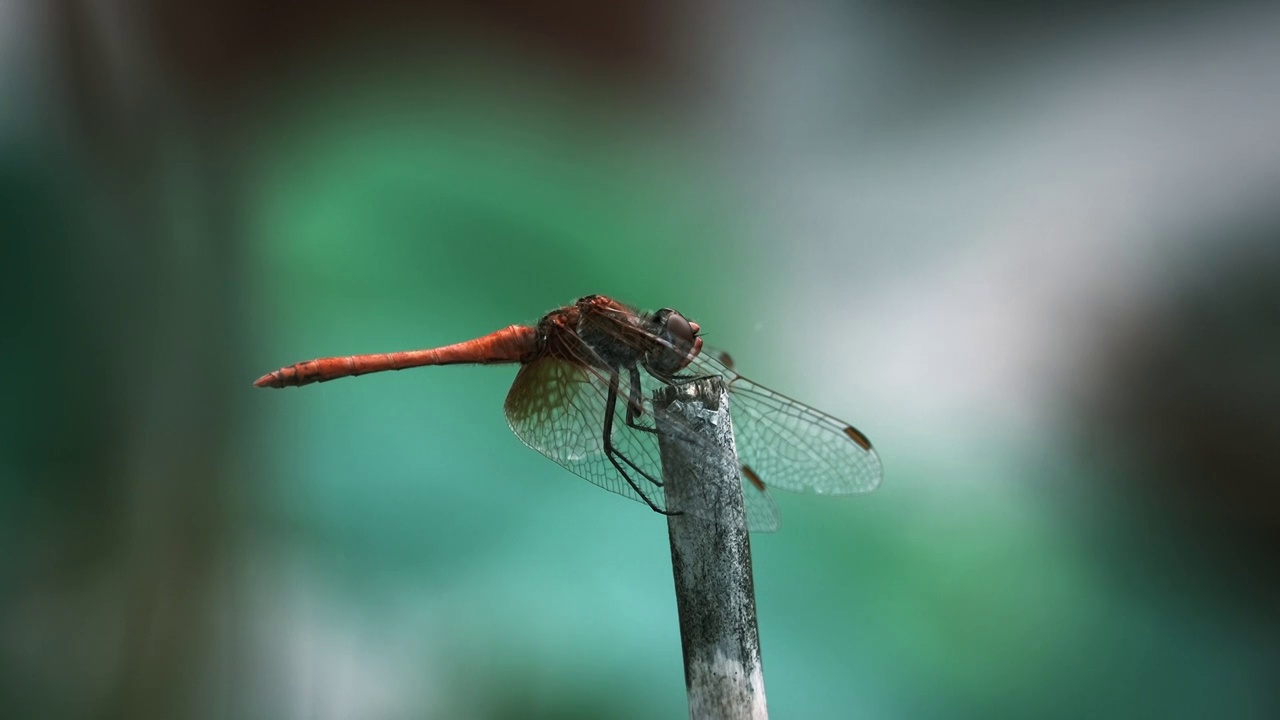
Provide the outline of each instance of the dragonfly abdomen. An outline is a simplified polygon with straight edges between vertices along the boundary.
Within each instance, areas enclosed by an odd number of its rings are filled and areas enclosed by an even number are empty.
[[[524,362],[537,351],[537,335],[535,330],[527,326],[513,325],[488,335],[464,342],[438,348],[387,353],[324,358],[302,362],[284,367],[260,377],[254,384],[258,387],[283,388],[378,372],[426,366],[456,364],[490,364]]]

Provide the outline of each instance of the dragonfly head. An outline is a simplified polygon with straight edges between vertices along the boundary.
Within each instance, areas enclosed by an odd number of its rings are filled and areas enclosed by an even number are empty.
[[[703,342],[698,324],[691,321],[675,310],[667,308],[654,312],[650,319],[650,331],[660,342],[645,355],[645,365],[649,371],[659,376],[668,377],[685,368],[701,351]]]

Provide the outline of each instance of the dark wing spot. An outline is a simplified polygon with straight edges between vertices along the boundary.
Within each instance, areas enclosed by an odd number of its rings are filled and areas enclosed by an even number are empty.
[[[855,428],[851,426],[846,426],[843,432],[858,445],[869,452],[872,451],[872,446],[868,438]]]
[[[743,465],[741,469],[743,473],[750,483],[758,490],[762,492],[766,490],[764,482],[760,478],[749,466]]]
[[[728,369],[733,370],[734,368],[734,363],[732,357],[726,352],[720,350],[717,354],[716,359]]]

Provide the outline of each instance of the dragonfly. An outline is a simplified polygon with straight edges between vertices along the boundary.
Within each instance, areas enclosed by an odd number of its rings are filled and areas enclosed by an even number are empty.
[[[848,423],[774,391],[737,373],[729,354],[704,347],[699,325],[671,307],[645,313],[604,295],[590,295],[548,313],[535,325],[514,325],[468,341],[430,349],[324,358],[296,363],[263,375],[254,384],[259,387],[285,388],[384,371],[453,364],[520,364],[519,370],[505,400],[504,413],[511,430],[527,446],[595,485],[640,502],[664,516],[680,513],[666,504],[659,448],[659,433],[675,433],[667,423],[659,431],[653,397],[662,388],[699,378],[720,377],[727,388],[748,527],[753,532],[770,532],[778,529],[778,510],[769,489],[837,496],[860,495],[874,490],[882,482],[882,462],[867,436]],[[695,443],[701,452],[728,452],[697,432],[674,436],[673,441]]]

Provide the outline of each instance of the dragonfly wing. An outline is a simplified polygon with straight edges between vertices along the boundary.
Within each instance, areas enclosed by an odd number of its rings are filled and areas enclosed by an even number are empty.
[[[878,487],[882,477],[881,461],[866,436],[846,422],[787,397],[742,376],[717,357],[725,354],[704,350],[686,372],[721,375],[730,387],[730,404],[739,456],[748,476],[753,475],[765,486],[791,491],[833,495],[851,495],[867,493]]]
[[[639,397],[643,408],[636,423],[651,428],[655,410],[651,397],[661,384],[644,373],[639,390],[633,393],[627,372],[618,377],[618,392],[613,405],[614,419],[610,437],[614,455],[612,461],[605,449],[604,429],[609,407],[609,375],[586,366],[548,357],[523,365],[506,399],[505,412],[509,425],[523,443],[581,477],[609,491],[664,510],[668,509],[663,488],[652,481],[663,482],[658,435],[625,425],[628,397]],[[743,486],[749,529],[765,533],[778,529],[777,507],[766,490],[749,482],[744,473]],[[671,441],[696,443],[701,453],[723,452],[701,435],[692,433],[671,438]]]
[[[774,532],[778,530],[779,524],[779,517],[777,505],[766,489],[760,489],[746,479],[744,474],[742,488],[749,530],[753,532]]]
[[[581,477],[609,491],[643,502],[640,490],[655,507],[666,509],[665,497],[661,487],[646,479],[646,475],[661,482],[661,465],[655,436],[625,428],[626,394],[629,387],[623,378],[620,395],[614,402],[614,425],[611,438],[616,460],[635,484],[629,483],[605,451],[604,430],[608,409],[608,379],[589,367],[548,357],[523,365],[516,378],[505,402],[505,414],[512,431],[528,446]]]
[[[779,528],[778,508],[765,486],[759,485],[745,469],[738,467],[749,531],[758,532],[773,532]],[[708,436],[694,431],[673,435],[673,428],[684,427],[684,421],[673,418],[657,424],[664,428],[670,442],[684,442],[694,445],[698,454],[709,456],[716,453],[723,453],[727,450],[719,446]],[[654,406],[652,399],[665,388],[665,383],[644,372],[639,373],[641,387],[637,397],[643,398],[643,413],[638,422],[653,428],[652,418],[661,411]],[[651,441],[656,440],[656,435],[626,428],[629,434],[643,435]],[[733,417],[733,401],[730,397],[730,412]]]

